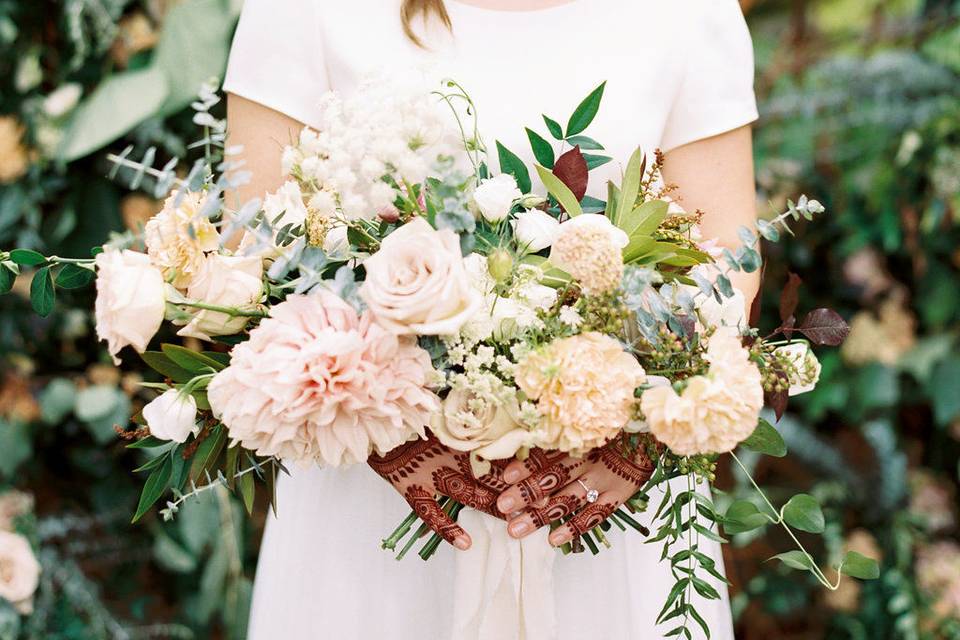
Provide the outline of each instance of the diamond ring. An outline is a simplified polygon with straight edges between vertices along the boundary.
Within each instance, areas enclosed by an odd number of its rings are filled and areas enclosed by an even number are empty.
[[[586,494],[585,498],[588,503],[593,503],[597,501],[599,497],[599,492],[595,489],[590,489],[581,479],[577,479],[577,481],[581,486],[585,490]]]

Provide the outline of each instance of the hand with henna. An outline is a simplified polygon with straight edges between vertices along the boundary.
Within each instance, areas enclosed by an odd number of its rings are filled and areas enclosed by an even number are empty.
[[[467,506],[502,519],[503,515],[496,509],[496,500],[502,492],[510,487],[503,479],[503,471],[507,461],[494,462],[489,473],[479,478],[473,476],[468,453],[450,449],[429,433],[427,438],[408,442],[382,456],[372,454],[367,463],[400,493],[424,523],[445,540],[461,550],[469,549],[472,543],[469,535],[441,508],[436,499],[438,495],[446,496]],[[538,471],[555,460],[541,452],[529,459],[529,468]]]
[[[655,461],[650,458],[642,446],[633,451],[627,451],[618,438],[580,458],[569,456],[555,457],[553,463],[545,467],[513,461],[502,471],[501,478],[513,486],[499,495],[496,508],[507,517],[509,534],[515,538],[523,538],[539,528],[570,515],[574,516],[550,533],[549,540],[552,545],[559,546],[599,525],[639,490],[655,471]],[[588,502],[585,486],[598,493],[595,502]]]

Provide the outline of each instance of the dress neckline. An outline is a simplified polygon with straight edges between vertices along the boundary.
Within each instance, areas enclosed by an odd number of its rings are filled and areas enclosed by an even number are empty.
[[[464,0],[448,0],[448,5],[462,8],[466,10],[490,14],[513,15],[530,15],[543,14],[554,11],[565,9],[582,3],[585,0],[568,0],[562,3],[546,7],[531,9],[499,9],[479,6],[468,2]]]

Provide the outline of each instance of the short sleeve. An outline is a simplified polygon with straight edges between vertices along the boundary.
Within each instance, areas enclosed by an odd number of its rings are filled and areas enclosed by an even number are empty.
[[[330,88],[325,64],[320,25],[316,0],[245,0],[232,45],[223,89],[285,114],[303,123],[314,126],[321,97]]]
[[[756,120],[758,115],[753,85],[754,79],[754,60],[750,34],[737,0],[693,0],[677,3],[677,7],[692,5],[686,21],[693,26],[676,51],[687,53],[678,92],[674,99],[664,130],[661,145],[665,151],[741,127]]]

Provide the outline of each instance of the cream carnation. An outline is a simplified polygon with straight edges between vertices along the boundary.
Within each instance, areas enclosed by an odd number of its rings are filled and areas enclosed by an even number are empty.
[[[227,427],[232,441],[261,455],[302,463],[313,461],[326,465],[336,466],[365,461],[372,450],[383,455],[404,442],[423,435],[432,414],[440,408],[439,398],[427,388],[434,376],[430,358],[412,336],[398,336],[377,325],[369,312],[360,316],[344,300],[326,290],[309,296],[294,295],[272,308],[271,316],[250,332],[250,339],[234,348],[230,366],[215,375],[207,392],[213,412]]]
[[[97,255],[95,262],[98,273],[96,283],[97,295],[95,305],[96,331],[99,338],[108,342],[108,349],[117,365],[120,361],[116,355],[124,346],[131,345],[141,354],[160,327],[165,315],[165,297],[163,277],[158,269],[152,265],[148,256],[139,252],[108,250]]]
[[[219,249],[220,237],[212,221],[199,214],[205,198],[202,193],[172,194],[165,202],[162,210],[147,222],[144,231],[144,241],[151,260],[161,271],[165,279],[176,287],[182,289],[186,288],[203,266],[206,253]]]
[[[27,539],[22,535],[6,531],[0,531],[0,597],[11,603],[17,611],[23,614],[31,614],[33,607],[33,596],[38,586],[41,568]]]
[[[529,354],[519,363],[515,373],[517,385],[536,405],[541,417],[537,445],[549,449],[556,449],[580,455],[593,448],[600,446],[613,437],[631,420],[635,403],[634,390],[646,380],[643,368],[615,339],[596,332],[589,332],[555,341]]]
[[[607,217],[599,214],[582,214],[560,225],[551,248],[550,263],[570,274],[581,286],[584,292],[588,294],[603,293],[614,289],[620,285],[624,269],[622,258],[622,248],[629,242],[626,233],[612,225]]]
[[[680,395],[670,386],[655,387],[644,392],[641,398],[641,409],[654,436],[679,456],[729,452],[751,434],[756,427],[763,402],[762,380],[759,370],[749,359],[749,353],[742,347],[738,334],[729,330],[719,330],[710,340],[706,356],[710,366],[707,375],[692,377]]]
[[[442,335],[454,335],[482,306],[483,297],[471,284],[464,265],[458,236],[450,230],[435,230],[423,218],[418,218],[396,230],[382,242],[380,250],[365,261],[366,279],[360,289],[360,295],[382,325],[399,334]]]
[[[491,460],[505,459],[514,456],[520,448],[532,446],[531,433],[519,425],[517,420],[520,410],[515,392],[501,386],[498,398],[482,397],[464,386],[451,390],[443,403],[441,411],[432,417],[431,429],[441,443],[455,450],[470,452],[471,465],[475,476],[479,477],[489,472]]]

